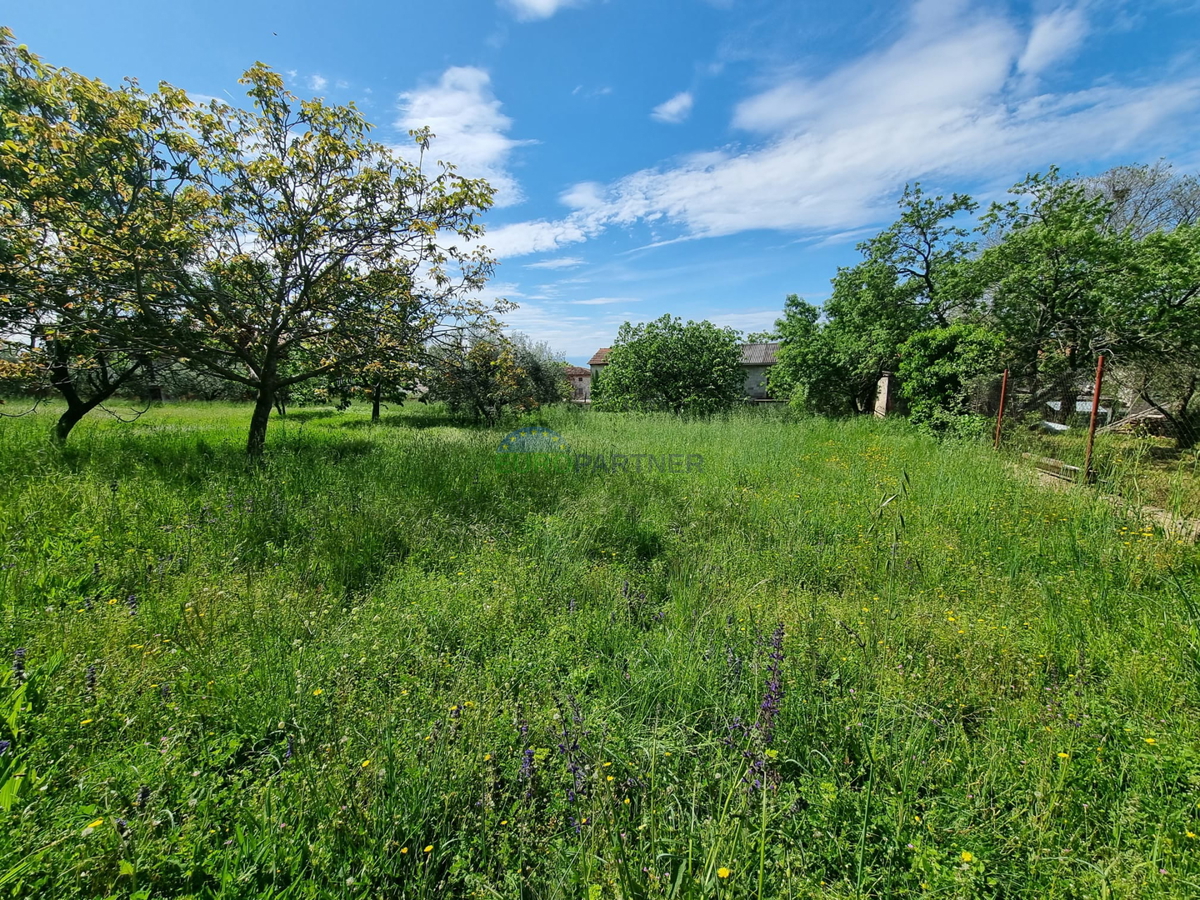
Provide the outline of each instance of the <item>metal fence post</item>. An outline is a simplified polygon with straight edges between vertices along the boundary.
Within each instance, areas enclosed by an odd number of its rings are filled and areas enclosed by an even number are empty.
[[[1007,387],[1009,376],[1009,370],[1006,368],[1003,373],[1000,396],[994,440],[994,449],[998,450],[1000,446],[1004,413],[1006,401]]]
[[[1104,357],[1102,353],[1098,359],[1095,380],[1089,430],[1087,439],[1083,472],[1085,482],[1089,482],[1094,478],[1091,466],[1095,433],[1096,431],[1104,368]]]

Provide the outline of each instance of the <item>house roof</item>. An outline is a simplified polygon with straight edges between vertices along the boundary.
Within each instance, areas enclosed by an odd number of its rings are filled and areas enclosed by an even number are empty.
[[[602,365],[606,364],[606,360],[611,348],[600,348],[591,358],[589,361],[590,366]]]
[[[575,377],[590,376],[590,369],[578,366],[567,366],[565,369],[565,375],[569,377]]]
[[[776,341],[766,343],[750,343],[741,345],[741,365],[748,366],[773,365],[776,361],[776,353],[780,345]]]

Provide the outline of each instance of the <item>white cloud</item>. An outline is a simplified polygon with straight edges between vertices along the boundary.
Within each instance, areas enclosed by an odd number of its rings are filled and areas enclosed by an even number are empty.
[[[430,148],[434,158],[455,164],[463,176],[486,178],[496,190],[496,206],[505,206],[520,202],[523,198],[520,186],[507,169],[512,149],[535,141],[510,139],[507,134],[513,121],[501,112],[501,103],[493,94],[488,72],[474,67],[453,67],[446,70],[436,84],[400,94],[401,115],[396,126],[406,130],[429,126],[436,137]]]
[[[1065,58],[1080,46],[1087,34],[1088,24],[1085,14],[1079,9],[1061,8],[1036,20],[1023,53],[1017,63],[1018,72],[1028,75],[1037,75],[1055,63]]]
[[[1026,34],[1002,14],[973,12],[960,0],[924,0],[913,7],[908,26],[893,42],[818,77],[787,77],[736,107],[732,124],[750,133],[755,141],[687,155],[662,166],[638,171],[607,185],[584,181],[559,196],[572,211],[560,220],[517,223],[489,232],[484,241],[502,257],[554,250],[592,238],[611,226],[650,222],[661,235],[654,244],[761,229],[787,230],[818,239],[883,222],[893,215],[895,197],[905,183],[920,179],[963,184],[1013,182],[1029,171],[1134,155],[1143,159],[1169,151],[1183,138],[1200,104],[1200,77],[1123,87],[1110,79],[1078,91],[1030,93],[1034,72],[1067,54],[1086,31],[1086,22],[1069,11],[1050,14]]]
[[[500,259],[540,252],[549,252],[569,244],[582,242],[600,232],[602,223],[590,223],[579,216],[571,216],[559,221],[535,221],[515,223],[488,229],[482,241]]]
[[[1168,150],[1184,136],[1200,104],[1200,79],[1194,77],[1130,87],[1106,81],[1076,92],[1029,94],[1030,76],[1016,69],[1021,58],[1034,70],[1070,48],[1070,15],[1042,28],[1040,49],[1004,15],[969,11],[959,0],[935,0],[915,5],[907,29],[891,43],[816,78],[788,77],[736,107],[733,124],[753,134],[755,141],[692,154],[666,165],[635,172],[604,187],[587,181],[560,195],[573,211],[561,220],[506,226],[506,253],[546,251],[590,238],[608,227],[638,222],[675,225],[680,231],[656,241],[722,235],[757,229],[778,229],[818,237],[884,221],[894,213],[894,198],[904,183],[920,179],[964,183],[1017,179],[1030,170],[1135,154],[1143,159]]]
[[[526,21],[545,19],[552,16],[561,9],[579,5],[582,0],[502,0],[502,4],[512,10],[518,19]]]
[[[688,118],[694,105],[693,95],[689,92],[680,92],[657,106],[651,111],[651,117],[657,121],[670,124],[680,124]]]
[[[555,270],[573,268],[577,267],[583,264],[584,260],[578,257],[559,257],[528,264],[524,267],[534,269],[540,269]]]
[[[617,297],[602,297],[590,299],[566,301],[572,305],[604,305],[619,304],[641,302],[641,298]]]
[[[311,90],[318,91],[322,90],[326,87],[328,83],[327,79],[319,75],[315,74],[309,76],[307,80],[308,86]]]

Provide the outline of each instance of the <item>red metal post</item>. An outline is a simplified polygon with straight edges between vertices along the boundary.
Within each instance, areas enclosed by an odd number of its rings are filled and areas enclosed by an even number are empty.
[[[999,449],[1001,440],[1002,426],[1006,401],[1007,386],[1009,377],[1009,370],[1005,369],[1003,374],[1000,397],[994,441],[994,449]]]
[[[1083,469],[1085,481],[1091,481],[1093,476],[1091,465],[1095,433],[1096,431],[1104,367],[1104,356],[1100,355],[1097,365],[1089,429],[1085,454],[1085,463]]]

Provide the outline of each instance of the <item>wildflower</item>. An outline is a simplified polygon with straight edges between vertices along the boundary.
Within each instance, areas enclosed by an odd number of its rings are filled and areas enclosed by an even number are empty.
[[[142,785],[139,789],[135,803],[139,808],[143,808],[149,800],[151,792],[149,787],[146,785]]]
[[[410,851],[408,847],[402,847],[400,851],[401,854],[406,854]]]
[[[1065,752],[1060,752],[1057,754],[1059,758],[1065,759],[1069,758],[1069,754]]]
[[[81,725],[84,725],[91,724],[94,720],[90,718],[88,719],[81,720]]]
[[[365,759],[361,764],[361,768],[365,768],[371,764],[371,760],[369,759]]]
[[[138,610],[138,600],[136,594],[130,594],[126,599],[126,604],[129,609],[129,615],[132,616],[136,615]]]
[[[1154,738],[1145,738],[1145,743],[1152,745],[1157,743],[1156,739]]]
[[[3,756],[9,750],[11,746],[11,742],[7,740],[0,740],[0,756]]]
[[[13,672],[14,681],[20,682],[25,680],[25,665],[26,649],[23,647],[19,647],[14,651]]]
[[[974,858],[973,854],[967,851],[963,851],[961,854],[961,858],[964,863],[969,863],[973,862]]]
[[[317,688],[319,689],[316,689],[312,692],[313,696],[319,696],[323,694],[324,693],[323,689]]]
[[[97,678],[96,668],[94,664],[88,664],[85,675],[85,680],[86,688],[89,693],[94,693],[96,688]]]
[[[85,826],[88,828],[93,828],[97,827],[103,823],[103,818],[99,818]]]
[[[720,867],[717,871],[718,877],[722,879],[726,879],[730,877],[731,873],[730,869],[726,867]]]
[[[426,853],[430,853],[433,849],[433,845],[427,845],[424,849],[425,854]]]

